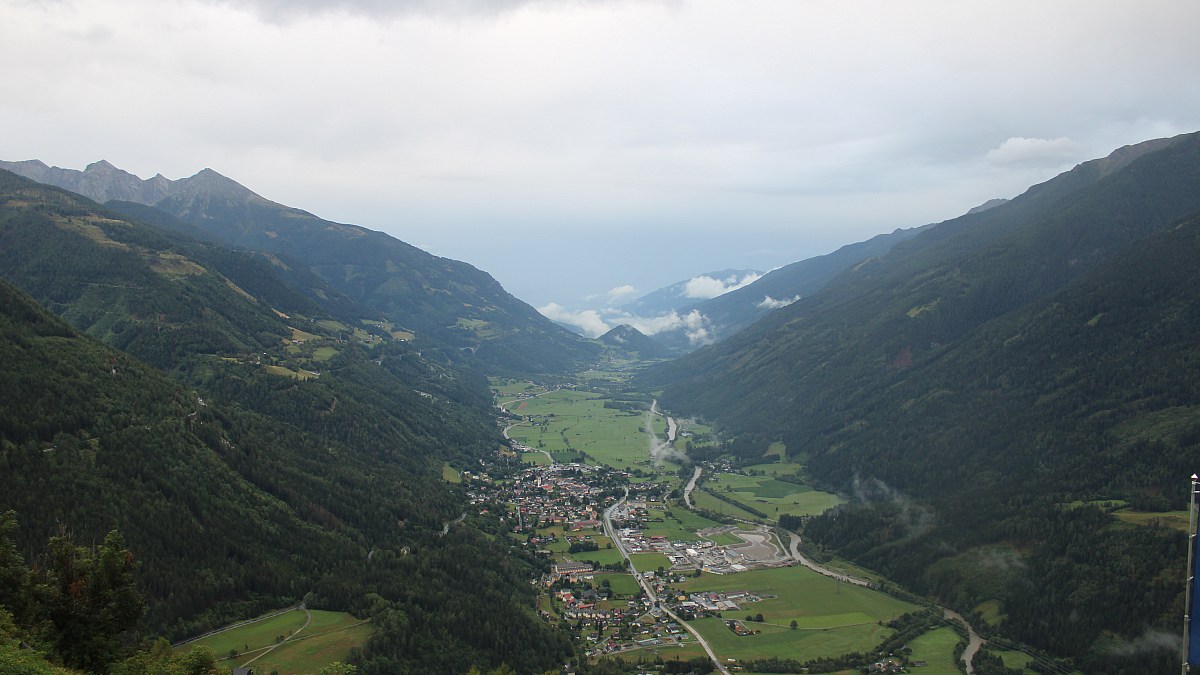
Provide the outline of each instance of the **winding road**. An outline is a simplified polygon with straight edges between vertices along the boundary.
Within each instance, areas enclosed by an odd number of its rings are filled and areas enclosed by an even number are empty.
[[[612,513],[627,500],[629,492],[627,487],[622,498],[604,510],[603,515],[604,524],[607,532],[626,562],[631,572],[652,604],[666,614],[674,621],[688,631],[704,649],[706,653],[718,671],[724,675],[732,675],[719,658],[707,641],[698,631],[668,608],[659,604],[657,596],[650,584],[635,567],[625,547],[611,521]]]
[[[502,435],[507,442],[512,440],[509,434],[509,430],[519,424],[519,422],[515,422],[504,427],[502,431]],[[552,466],[556,463],[553,457],[548,451],[540,450],[540,452],[546,456]],[[500,408],[504,413],[510,414],[504,403],[499,403],[497,398],[496,407]],[[542,392],[532,396],[535,398],[547,392]],[[510,403],[520,399],[516,399],[507,402]]]
[[[870,587],[869,581],[853,577],[832,571],[804,557],[799,551],[800,538],[795,532],[789,532],[790,538],[790,552],[792,557],[802,565],[822,575],[833,578],[840,581],[864,587]]]

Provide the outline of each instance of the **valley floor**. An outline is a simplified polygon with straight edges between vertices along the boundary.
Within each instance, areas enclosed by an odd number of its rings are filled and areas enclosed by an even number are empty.
[[[538,610],[547,621],[567,621],[590,659],[618,659],[632,668],[661,661],[709,658],[722,673],[732,667],[760,672],[795,672],[816,662],[874,666],[874,672],[895,672],[921,661],[923,673],[956,672],[955,649],[963,648],[967,662],[984,644],[962,617],[877,591],[878,579],[831,569],[804,556],[799,536],[778,527],[779,516],[816,514],[840,502],[836,496],[817,491],[799,479],[803,466],[789,462],[783,447],[768,447],[763,464],[737,467],[726,461],[690,465],[684,454],[690,442],[711,442],[711,429],[663,414],[651,402],[650,413],[639,413],[583,386],[547,388],[524,382],[494,383],[510,457],[524,460],[526,468],[497,482],[483,474],[467,479],[473,500],[504,503],[512,518],[511,540],[553,561],[552,571],[535,582],[543,591]],[[912,621],[925,622],[910,637],[926,634],[906,651],[889,643]],[[862,656],[885,648],[896,656],[867,663]]]

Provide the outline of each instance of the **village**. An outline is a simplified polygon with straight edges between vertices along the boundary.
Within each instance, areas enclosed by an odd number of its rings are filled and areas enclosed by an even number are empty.
[[[669,656],[669,649],[696,642],[680,621],[741,611],[761,598],[744,591],[725,593],[681,593],[672,587],[704,572],[721,575],[792,563],[781,543],[765,528],[746,530],[732,524],[695,532],[687,540],[654,533],[666,520],[670,488],[660,483],[641,480],[613,468],[573,463],[523,467],[494,481],[486,473],[465,475],[473,502],[503,505],[513,542],[550,563],[546,572],[530,582],[543,591],[538,613],[546,620],[562,622],[574,629],[578,638],[588,643],[587,655],[594,656],[646,650],[648,656]],[[729,621],[730,630],[740,635],[753,632],[740,621]],[[613,531],[605,529],[604,511],[608,509]],[[712,540],[722,538],[738,543],[721,545]]]

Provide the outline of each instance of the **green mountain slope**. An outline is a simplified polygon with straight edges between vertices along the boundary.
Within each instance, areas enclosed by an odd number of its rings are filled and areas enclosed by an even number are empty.
[[[464,495],[440,479],[444,461],[466,464],[498,444],[485,380],[453,363],[461,354],[392,338],[385,323],[375,333],[317,314],[302,316],[314,303],[259,258],[189,241],[115,215],[74,194],[0,174],[0,269],[68,319],[105,341],[144,356],[175,375],[178,384],[123,354],[77,335],[5,285],[9,309],[0,347],[6,362],[0,438],[7,467],[0,486],[0,510],[16,508],[29,551],[59,522],[93,539],[118,526],[141,560],[150,609],[144,629],[179,637],[239,616],[306,598],[312,604],[386,619],[363,660],[368,672],[464,671],[474,664],[539,670],[565,657],[570,645],[533,615],[528,562],[512,558],[494,536],[500,525],[490,516],[470,518],[443,535],[444,525],[463,516]]]
[[[305,212],[275,204],[211,172],[204,172],[180,182],[185,187],[154,206],[243,248],[272,252],[302,262],[325,281],[358,302],[377,310],[390,320],[438,342],[473,352],[480,362],[494,368],[534,372],[555,372],[568,369],[596,354],[591,343],[559,327],[504,290],[491,276],[465,263],[437,257],[382,233],[323,220]]]
[[[734,447],[747,456],[761,455],[770,441],[783,440],[815,479],[859,498],[858,503],[809,522],[807,536],[866,562],[918,590],[932,592],[967,612],[987,600],[1000,601],[1004,633],[1079,659],[1085,671],[1144,672],[1102,647],[1106,635],[1134,641],[1150,626],[1173,626],[1182,587],[1182,537],[1171,531],[1116,526],[1111,518],[1091,508],[1066,509],[1061,504],[1114,499],[1140,504],[1177,504],[1200,458],[1195,333],[1200,317],[1195,294],[1200,175],[1200,138],[1195,134],[1128,148],[1062,175],[1001,206],[943,223],[842,275],[821,292],[779,311],[726,342],[659,368],[657,382],[669,385],[661,400],[674,411],[706,413],[738,436]],[[1145,658],[1169,660],[1163,650]]]
[[[174,182],[158,176],[145,182],[102,161],[81,172],[47,167],[39,162],[0,162],[0,167],[103,201],[116,200],[110,206],[131,216],[195,236],[198,230],[206,237],[242,249],[272,253],[285,261],[303,264],[339,292],[380,313],[391,322],[439,344],[473,353],[482,366],[494,370],[533,372],[560,372],[595,358],[597,346],[550,321],[503,289],[491,276],[465,263],[435,256],[383,233],[324,220],[307,212],[272,202],[210,169]],[[133,204],[152,207],[173,217],[162,223]]]
[[[905,378],[908,366],[938,358],[945,347],[983,324],[1053,292],[1123,247],[1200,208],[1200,193],[1195,188],[1200,169],[1196,159],[1200,137],[1186,137],[1119,170],[1103,172],[1111,163],[1087,163],[1001,206],[943,223],[844,273],[821,292],[774,313],[732,339],[661,368],[652,384],[673,384],[666,394],[680,407],[714,412],[725,408],[730,426],[742,432],[757,429],[801,443],[830,426],[829,416],[856,416],[856,396]]]

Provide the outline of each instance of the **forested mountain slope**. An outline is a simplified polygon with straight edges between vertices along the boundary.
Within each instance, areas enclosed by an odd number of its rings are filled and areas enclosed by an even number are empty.
[[[843,275],[819,293],[775,313],[728,341],[661,367],[654,377],[667,388],[661,400],[673,410],[709,415],[738,437],[733,445],[746,455],[761,454],[769,441],[780,440],[806,460],[811,477],[859,498],[858,503],[814,520],[805,529],[810,538],[840,549],[919,590],[932,592],[968,612],[987,600],[1000,601],[1003,633],[1081,659],[1086,672],[1148,672],[1103,647],[1104,635],[1133,640],[1150,626],[1174,626],[1181,611],[1183,537],[1165,529],[1121,527],[1093,508],[1066,509],[1063,503],[1121,499],[1143,506],[1178,505],[1186,492],[1186,479],[1200,463],[1200,352],[1193,337],[1200,326],[1200,279],[1195,264],[1200,246],[1200,137],[1194,134],[1127,148],[1058,177],[1001,206],[940,224]],[[1162,649],[1150,657],[1166,663],[1175,656]]]
[[[280,264],[297,261],[358,303],[371,307],[397,325],[441,344],[472,352],[484,367],[494,370],[549,372],[563,371],[592,358],[598,352],[595,345],[553,323],[503,289],[490,275],[462,262],[434,256],[384,233],[324,220],[302,210],[275,203],[208,168],[190,177],[172,182],[159,176],[144,182],[101,161],[80,172],[47,167],[38,161],[0,163],[0,167],[95,198],[117,199],[109,206],[143,220],[150,219],[129,203],[148,205],[174,217],[173,224],[185,223],[187,235],[199,231],[236,248],[275,253]]]
[[[376,618],[379,633],[363,658],[365,672],[464,671],[474,664],[540,670],[569,655],[570,644],[532,615],[528,565],[490,538],[499,524],[488,517],[471,517],[442,536],[444,524],[463,516],[464,496],[440,479],[443,461],[467,463],[497,447],[485,380],[454,362],[459,350],[440,352],[332,320],[260,259],[186,240],[110,213],[81,197],[9,175],[0,177],[0,270],[72,322],[176,375],[177,381],[75,332],[5,284],[1,440],[6,470],[0,476],[0,510],[16,509],[27,557],[59,523],[94,541],[116,526],[139,559],[150,610],[142,630],[178,637],[235,617],[306,598],[313,606],[352,610]]]

